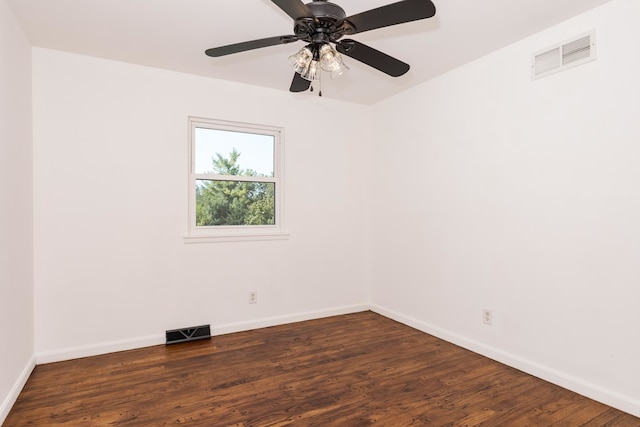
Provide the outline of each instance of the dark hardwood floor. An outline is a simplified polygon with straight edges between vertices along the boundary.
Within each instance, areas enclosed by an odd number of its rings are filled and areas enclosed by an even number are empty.
[[[365,312],[215,337],[209,340],[170,346],[158,346],[88,358],[37,366],[3,426],[165,426],[169,425],[214,426],[392,426],[640,426],[639,419],[370,312]]]

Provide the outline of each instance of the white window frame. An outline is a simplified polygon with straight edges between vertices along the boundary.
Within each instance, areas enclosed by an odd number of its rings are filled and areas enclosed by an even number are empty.
[[[218,120],[196,117],[188,117],[189,130],[188,143],[189,149],[188,172],[188,231],[184,239],[185,243],[198,243],[253,240],[272,240],[287,239],[289,235],[285,232],[284,221],[284,128],[262,125]],[[196,182],[200,179],[223,181],[271,182],[275,184],[275,225],[200,226],[196,226]],[[210,174],[195,174],[195,128],[200,128],[267,135],[274,136],[274,177],[251,177]]]

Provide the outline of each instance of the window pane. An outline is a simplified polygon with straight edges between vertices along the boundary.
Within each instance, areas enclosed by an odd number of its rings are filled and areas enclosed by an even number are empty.
[[[265,176],[274,177],[274,147],[275,139],[273,135],[267,135],[200,128],[195,128],[195,152],[194,173],[199,174],[212,173],[223,175]]]
[[[275,225],[275,183],[232,181],[196,180],[196,226],[262,225]]]

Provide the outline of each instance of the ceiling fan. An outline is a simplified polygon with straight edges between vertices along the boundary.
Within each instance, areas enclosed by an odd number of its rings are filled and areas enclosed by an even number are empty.
[[[295,72],[290,92],[302,92],[310,88],[312,81],[320,78],[321,70],[331,73],[332,78],[338,76],[349,68],[342,62],[341,53],[394,77],[398,77],[409,71],[409,65],[373,48],[351,39],[343,39],[342,37],[380,28],[433,17],[436,11],[434,4],[429,0],[403,0],[350,16],[339,6],[326,0],[314,0],[306,5],[300,0],[270,0],[294,20],[294,34],[271,37],[213,48],[205,50],[207,56],[218,57],[250,50],[298,41],[303,41],[308,44],[295,54],[289,57],[289,62]]]

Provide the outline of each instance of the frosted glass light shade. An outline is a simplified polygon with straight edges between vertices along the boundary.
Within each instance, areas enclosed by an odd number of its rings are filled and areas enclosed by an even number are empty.
[[[328,44],[325,44],[321,46],[319,53],[320,61],[320,65],[322,69],[326,71],[331,73],[331,77],[334,78],[339,76],[349,69],[343,62],[341,55],[337,52]]]
[[[304,73],[301,74],[301,77],[305,79],[310,81],[317,80],[319,79],[320,71],[319,61],[313,60],[312,60]]]
[[[295,54],[290,56],[288,59],[290,64],[294,71],[302,75],[306,72],[313,58],[313,53],[308,47],[304,47],[299,51]]]
[[[340,62],[340,66],[336,68],[337,69],[331,71],[331,77],[332,79],[337,77],[341,75],[346,71],[350,69],[342,62]]]

